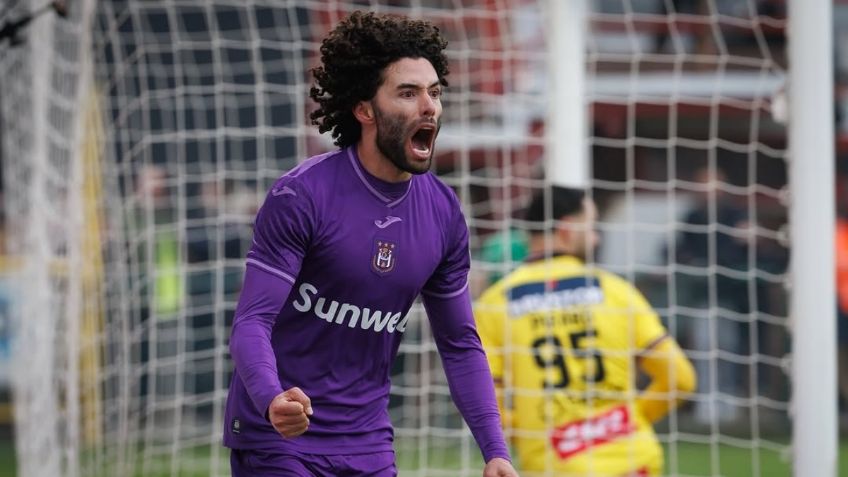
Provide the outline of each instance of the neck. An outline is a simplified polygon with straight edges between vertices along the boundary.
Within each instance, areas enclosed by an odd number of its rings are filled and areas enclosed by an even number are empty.
[[[365,170],[373,176],[384,181],[392,183],[410,181],[412,174],[398,168],[386,157],[382,154],[376,144],[376,137],[367,137],[363,130],[363,137],[357,144],[357,152],[360,162]]]
[[[534,256],[573,255],[569,249],[556,234],[546,238],[546,234],[532,234],[529,239],[528,246],[528,255],[532,257]]]

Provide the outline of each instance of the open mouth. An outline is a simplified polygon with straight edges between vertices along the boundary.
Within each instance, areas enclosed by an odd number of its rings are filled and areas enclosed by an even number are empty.
[[[424,124],[413,134],[410,141],[413,152],[420,157],[429,158],[432,148],[436,133],[436,127],[432,124]]]

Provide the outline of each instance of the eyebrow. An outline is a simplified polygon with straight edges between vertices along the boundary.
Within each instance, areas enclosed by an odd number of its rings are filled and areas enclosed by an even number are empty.
[[[399,90],[406,89],[418,89],[422,88],[417,84],[411,83],[402,83],[397,86],[398,91]],[[425,87],[425,89],[430,89],[435,87],[440,86],[440,82],[438,80]]]

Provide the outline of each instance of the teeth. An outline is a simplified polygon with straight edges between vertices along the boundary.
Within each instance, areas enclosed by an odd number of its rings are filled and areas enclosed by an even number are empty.
[[[428,127],[422,127],[415,132],[410,139],[411,145],[411,149],[417,154],[424,156],[430,154],[432,148],[431,143],[433,138],[434,130]]]

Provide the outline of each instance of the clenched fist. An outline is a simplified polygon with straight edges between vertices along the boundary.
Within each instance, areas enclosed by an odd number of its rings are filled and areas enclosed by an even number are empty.
[[[518,473],[515,471],[510,462],[502,458],[492,458],[487,464],[484,469],[483,477],[518,477]]]
[[[309,423],[309,417],[313,413],[310,399],[300,388],[294,387],[279,394],[274,398],[269,406],[268,411],[269,420],[275,429],[285,438],[291,438],[302,434],[308,429]]]

